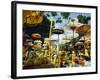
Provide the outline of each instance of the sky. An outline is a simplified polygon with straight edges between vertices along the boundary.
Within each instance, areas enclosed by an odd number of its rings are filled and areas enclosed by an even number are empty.
[[[68,19],[63,19],[60,14],[59,13],[61,12],[58,12],[59,15],[56,17],[53,18],[56,20],[58,16],[61,17],[62,21],[63,20],[62,23],[55,24],[55,27],[61,27],[62,28],[66,25],[64,24],[68,24]],[[69,14],[71,15],[69,17],[73,19],[76,18],[77,18],[78,15],[89,16],[91,16],[91,14],[87,13],[77,13],[73,12]]]
[[[61,17],[62,23],[55,23],[54,27],[55,25],[55,28],[59,28],[64,29],[64,26],[69,24],[68,21],[69,23],[68,19],[63,19],[61,15],[60,16],[60,12],[57,12],[58,15],[55,17],[53,17],[53,20],[56,21],[58,17]],[[70,17],[72,19],[78,18],[77,17],[78,15],[89,16],[91,17],[91,14],[89,13],[80,13],[70,12],[69,18]],[[71,37],[73,36],[72,32],[73,34],[72,30],[66,30],[68,29],[64,30],[64,34],[61,34],[60,36],[60,42],[63,42],[61,40],[62,40],[64,36]],[[53,39],[57,40],[58,39],[58,35],[56,34],[54,34],[50,37]],[[77,37],[78,35],[75,31],[74,34],[75,36],[73,37]],[[89,25],[91,22],[92,21],[89,21]],[[51,18],[50,16],[49,19]]]

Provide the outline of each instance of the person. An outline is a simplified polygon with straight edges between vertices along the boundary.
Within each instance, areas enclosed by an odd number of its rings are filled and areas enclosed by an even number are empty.
[[[80,55],[79,58],[78,62],[80,66],[84,66],[85,62],[84,56],[82,55]]]
[[[28,44],[28,58],[30,58],[30,60],[33,56],[33,45],[32,41],[29,41]]]
[[[44,43],[42,46],[42,50],[45,52],[43,54],[45,55],[42,55],[46,57],[48,52],[47,45],[47,43]]]
[[[65,55],[66,61],[65,63],[67,67],[68,65],[69,67],[69,58],[68,54],[69,56],[68,51],[66,51],[66,57]]]
[[[40,40],[35,40],[33,44],[34,50],[37,56],[41,56],[42,50],[42,41]]]
[[[85,54],[83,54],[87,57],[89,57],[89,54],[87,49],[85,49]]]
[[[75,63],[74,61],[76,57],[75,51],[73,49],[72,54],[72,65],[76,64]]]
[[[53,65],[54,64],[56,64],[57,56],[57,52],[55,50],[52,56]]]
[[[65,62],[65,53],[64,51],[61,55],[60,67],[66,67],[65,64],[66,60]]]

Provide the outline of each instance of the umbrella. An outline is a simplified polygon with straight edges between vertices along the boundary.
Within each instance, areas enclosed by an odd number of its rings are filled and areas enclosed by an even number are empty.
[[[67,30],[72,30],[73,32],[73,46],[74,44],[74,40],[75,34],[74,34],[77,27],[79,27],[80,23],[79,24],[77,19],[69,19],[69,24],[68,22],[67,26],[64,27],[66,31]]]
[[[32,34],[32,38],[35,39],[40,39],[41,37],[41,35],[37,33],[33,33],[35,34]]]
[[[35,25],[38,24],[42,23],[43,19],[43,16],[42,16],[40,11],[34,11],[28,10],[24,10],[23,13],[23,23],[29,24],[33,25],[34,23]]]
[[[75,45],[75,49],[78,50],[80,50],[84,48],[84,43],[82,42],[77,42]]]
[[[64,32],[64,30],[62,29],[54,29],[53,28],[52,33],[59,34],[63,34]]]
[[[78,27],[83,24],[77,22],[79,21],[76,19],[69,19],[69,20],[68,24],[64,26],[65,29],[70,30],[75,30],[76,28],[77,27]]]
[[[85,36],[88,36],[86,37],[90,36],[90,30],[91,26],[87,24],[84,24],[82,25],[76,29],[76,33],[77,33],[83,36],[84,38],[85,41]]]
[[[64,33],[64,30],[62,29],[53,29],[52,32],[53,33],[58,35],[58,39],[57,48],[57,53],[59,53],[59,43],[60,45],[59,40],[59,35]]]
[[[80,33],[85,34],[87,34],[85,33],[90,32],[90,25],[86,24],[84,24],[79,27],[77,27],[76,32],[82,34]]]
[[[77,42],[75,45],[75,46],[84,45],[84,43],[82,42]]]

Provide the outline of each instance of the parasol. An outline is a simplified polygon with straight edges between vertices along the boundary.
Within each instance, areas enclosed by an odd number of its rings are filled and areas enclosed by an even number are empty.
[[[90,25],[86,24],[84,24],[79,27],[77,27],[76,32],[82,34],[87,34],[85,33],[90,32]]]
[[[35,39],[40,39],[41,37],[42,36],[38,33],[34,33],[33,35],[32,33],[32,38]]]
[[[84,43],[82,42],[77,42],[75,45],[75,46],[84,45]]]
[[[63,34],[64,32],[64,30],[62,29],[54,29],[53,28],[52,33],[57,34]]]

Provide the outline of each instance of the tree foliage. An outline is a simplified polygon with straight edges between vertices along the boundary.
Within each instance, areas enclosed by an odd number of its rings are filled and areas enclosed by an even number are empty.
[[[51,12],[51,15],[55,17],[56,15],[57,17],[57,12]]]
[[[91,19],[90,16],[86,17],[88,16],[78,15],[77,17],[79,22],[84,24],[88,24],[88,21]]]
[[[62,21],[60,16],[56,21],[56,23],[61,23]]]
[[[69,12],[62,12],[61,14],[64,19],[68,19],[68,18],[70,14]]]

